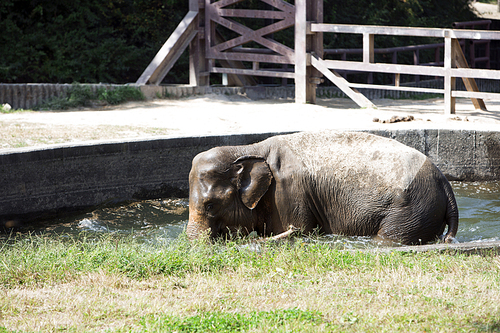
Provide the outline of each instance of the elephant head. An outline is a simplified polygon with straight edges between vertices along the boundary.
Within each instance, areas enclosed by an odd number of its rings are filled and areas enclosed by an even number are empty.
[[[273,177],[270,169],[264,158],[256,156],[238,156],[228,148],[216,148],[199,154],[193,159],[192,168],[189,175],[189,220],[187,228],[187,234],[190,239],[196,239],[203,233],[207,233],[210,238],[236,233],[247,234],[259,227],[259,220],[256,208],[262,198],[269,188]]]

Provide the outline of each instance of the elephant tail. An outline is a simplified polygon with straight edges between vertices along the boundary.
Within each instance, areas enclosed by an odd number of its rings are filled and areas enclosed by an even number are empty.
[[[444,184],[444,188],[447,199],[447,207],[445,219],[448,226],[448,232],[444,235],[443,240],[446,243],[452,243],[456,242],[455,237],[457,233],[459,220],[459,215],[458,208],[454,194],[450,184],[447,180]]]

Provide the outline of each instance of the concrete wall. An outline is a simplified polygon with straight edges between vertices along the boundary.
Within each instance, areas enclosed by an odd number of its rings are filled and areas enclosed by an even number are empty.
[[[174,196],[187,196],[189,172],[192,158],[198,153],[215,146],[244,144],[261,141],[273,134],[257,134],[217,137],[199,137],[172,139],[159,139],[140,141],[98,143],[91,145],[65,146],[43,149],[20,149],[13,152],[0,152],[0,178],[2,187],[0,193],[0,223],[13,219],[29,220],[67,210],[75,210],[108,202]]]
[[[48,216],[64,211],[88,207],[108,202],[174,196],[187,196],[188,186],[188,175],[193,157],[198,153],[215,146],[248,144],[260,141],[275,134],[260,134],[237,135],[214,137],[198,137],[121,142],[96,143],[92,145],[64,146],[42,149],[22,149],[11,152],[0,153],[0,175],[2,187],[0,194],[0,227],[9,220],[28,220]],[[449,179],[472,180],[500,180],[500,132],[457,131],[443,130],[395,130],[393,131],[376,131],[375,134],[393,138],[419,150],[431,158]]]

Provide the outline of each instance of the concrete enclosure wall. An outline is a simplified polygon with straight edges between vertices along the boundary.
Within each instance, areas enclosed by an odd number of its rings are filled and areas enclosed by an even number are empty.
[[[57,212],[93,206],[109,202],[175,196],[185,197],[188,193],[188,175],[193,157],[200,152],[216,146],[249,144],[260,141],[278,133],[257,134],[166,139],[156,139],[140,141],[96,143],[91,145],[67,146],[39,149],[24,149],[0,153],[0,170],[2,189],[0,193],[0,226],[7,221],[37,218],[52,215]],[[441,130],[395,130],[393,131],[374,131],[375,134],[395,139],[424,153],[436,164],[449,179],[473,181],[478,180],[500,180],[500,132],[461,131]]]

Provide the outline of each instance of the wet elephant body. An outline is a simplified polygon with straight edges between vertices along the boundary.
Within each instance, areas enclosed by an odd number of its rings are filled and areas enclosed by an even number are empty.
[[[211,237],[238,232],[245,234],[254,231],[264,236],[284,232],[292,225],[308,233],[319,228],[323,233],[344,235],[375,236],[408,244],[422,244],[433,240],[442,234],[448,223],[448,232],[444,237],[447,242],[455,236],[458,225],[458,210],[450,184],[439,170],[425,155],[394,140],[359,132],[324,131],[299,133],[272,137],[257,144],[242,146],[220,147],[201,153],[194,158],[189,180],[190,184],[189,218],[187,233],[190,238],[196,238],[203,232],[208,232]]]

